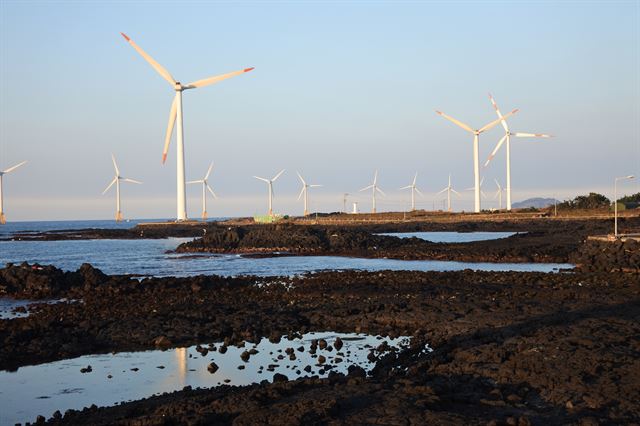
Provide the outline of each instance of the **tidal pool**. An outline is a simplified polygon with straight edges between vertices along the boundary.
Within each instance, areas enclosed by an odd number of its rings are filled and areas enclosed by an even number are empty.
[[[383,233],[378,235],[394,236],[401,238],[411,238],[413,237],[430,241],[436,243],[462,243],[493,240],[498,239],[507,238],[520,232],[411,232],[399,233]]]
[[[225,384],[234,385],[246,385],[272,379],[276,373],[283,374],[289,379],[316,375],[324,378],[331,371],[346,373],[349,365],[357,365],[369,372],[376,363],[367,359],[372,351],[377,356],[406,347],[410,341],[409,337],[390,338],[361,334],[323,333],[309,333],[291,340],[283,337],[279,343],[272,343],[266,338],[255,344],[246,342],[244,347],[229,346],[224,354],[220,352],[221,343],[172,349],[82,356],[77,358],[19,368],[16,372],[0,371],[0,424],[14,424],[18,422],[34,421],[39,414],[48,418],[58,409],[62,414],[68,409],[78,409],[95,404],[99,406],[110,406],[118,403],[182,389],[186,386],[209,388]],[[318,344],[315,354],[310,353],[312,341],[324,339],[328,346],[322,350]],[[258,351],[244,361],[240,354],[253,350]],[[344,345],[338,351],[334,345],[338,336]],[[213,361],[219,368],[211,374],[208,367]],[[375,349],[385,342],[389,347],[381,352]],[[89,366],[91,372],[80,372]],[[320,364],[320,356],[327,360]],[[426,345],[425,353],[432,350]],[[290,359],[291,351],[295,356]]]

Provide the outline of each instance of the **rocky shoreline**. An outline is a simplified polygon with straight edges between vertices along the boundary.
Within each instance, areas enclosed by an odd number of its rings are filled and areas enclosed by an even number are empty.
[[[23,264],[0,269],[0,291],[14,297],[65,297],[83,302],[41,305],[28,317],[0,321],[0,368],[7,369],[85,354],[179,346],[223,340],[226,345],[311,331],[361,332],[391,336],[412,335],[414,347],[382,359],[368,378],[354,368],[349,376],[335,375],[237,388],[225,386],[209,390],[187,390],[112,407],[71,412],[48,420],[53,424],[149,424],[218,422],[223,424],[276,423],[280,424],[397,422],[470,424],[629,423],[640,418],[636,397],[640,389],[640,274],[584,273],[557,274],[501,272],[325,272],[294,278],[221,277],[163,278],[136,279],[122,276],[107,276],[87,265],[74,272]],[[419,350],[427,343],[435,350],[430,355]]]

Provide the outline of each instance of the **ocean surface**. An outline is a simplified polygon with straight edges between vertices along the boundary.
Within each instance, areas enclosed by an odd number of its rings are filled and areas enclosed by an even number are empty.
[[[418,260],[412,261],[388,259],[371,259],[330,256],[288,256],[268,258],[247,258],[237,255],[193,254],[181,254],[171,253],[180,243],[191,240],[190,238],[171,238],[163,239],[47,241],[0,241],[0,266],[9,262],[18,263],[25,261],[31,263],[50,264],[65,270],[76,270],[84,263],[88,263],[108,274],[132,274],[144,276],[190,276],[202,274],[215,274],[228,276],[247,275],[268,276],[279,275],[288,276],[325,270],[369,270],[454,271],[468,269],[488,271],[521,271],[550,272],[573,267],[568,264],[516,263],[495,263]],[[0,235],[9,236],[12,232],[94,228],[130,228],[141,221],[133,221],[124,223],[108,221],[18,222],[0,226]],[[469,238],[470,233],[420,233],[422,238],[450,242],[458,242]],[[507,233],[494,233],[481,233],[484,239],[503,238]],[[481,236],[473,235],[476,240]]]

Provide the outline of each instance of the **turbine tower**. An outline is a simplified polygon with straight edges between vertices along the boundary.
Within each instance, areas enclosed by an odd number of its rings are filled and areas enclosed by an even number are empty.
[[[6,219],[3,208],[3,176],[13,171],[26,163],[28,161],[24,161],[7,169],[3,171],[0,171],[0,224],[4,224],[6,223]]]
[[[229,73],[198,80],[188,84],[184,85],[174,79],[169,72],[144,51],[125,34],[121,33],[124,38],[172,87],[175,92],[174,100],[171,106],[162,158],[163,165],[165,163],[170,142],[174,126],[177,120],[176,130],[177,136],[176,150],[177,172],[177,221],[182,221],[187,220],[186,190],[185,183],[185,170],[184,147],[182,95],[182,91],[203,87],[217,83],[221,81],[244,73],[253,70],[253,67]]]
[[[497,190],[495,196],[494,194],[494,199],[497,198],[498,198],[499,202],[499,210],[502,210],[502,194],[505,189],[503,188],[502,187],[498,181],[494,179],[494,183],[495,182],[498,189]]]
[[[424,196],[421,191],[417,188],[416,183],[417,177],[417,173],[416,171],[412,184],[401,188],[399,189],[402,190],[411,189],[411,211],[415,211],[416,210],[415,203],[415,194],[416,192],[422,196]]]
[[[120,185],[120,181],[128,182],[137,184],[141,184],[142,182],[120,176],[120,172],[115,159],[114,155],[112,153],[112,161],[114,166],[115,172],[114,178],[111,182],[102,193],[103,195],[116,183],[116,214],[115,218],[116,222],[120,222],[123,218],[121,210]]]
[[[377,185],[377,177],[378,171],[376,170],[374,175],[374,179],[372,184],[366,187],[361,189],[360,191],[365,191],[369,189],[372,189],[372,213],[376,214],[376,192],[378,192],[384,196],[386,195]]]
[[[448,183],[447,187],[440,191],[435,195],[437,195],[441,194],[446,191],[447,193],[447,211],[450,212],[452,211],[451,206],[451,194],[452,192],[459,196],[462,195],[454,189],[453,188],[451,182],[451,174],[449,174]]]
[[[308,207],[308,188],[321,187],[322,187],[322,185],[316,184],[307,184],[306,182],[300,174],[299,172],[296,172],[302,184],[302,188],[297,199],[298,201],[304,194],[304,211],[303,215],[306,216],[309,214]]]
[[[510,154],[510,140],[511,136],[526,138],[549,138],[553,136],[547,134],[511,132],[509,128],[506,120],[502,120],[502,125],[505,131],[505,136],[502,137],[488,158],[484,165],[486,167],[493,158],[502,145],[506,140],[506,175],[507,212],[511,210],[511,177]],[[502,119],[507,117],[503,117],[494,99],[490,93],[489,97],[498,117]]]
[[[479,153],[479,135],[484,132],[492,128],[501,121],[514,114],[519,110],[515,109],[503,117],[489,123],[479,129],[473,129],[466,124],[439,111],[436,111],[436,113],[474,135],[473,144],[473,158],[475,190],[474,212],[479,213],[481,209],[480,190]]]
[[[285,169],[283,169],[276,175],[271,179],[270,180],[265,178],[254,176],[253,177],[259,180],[261,180],[267,183],[268,185],[268,214],[269,216],[273,216],[272,202],[274,193],[273,188],[273,182],[275,181],[284,173]]]
[[[215,199],[217,199],[217,196],[209,185],[207,181],[209,177],[213,167],[213,162],[212,162],[206,174],[203,179],[199,180],[191,181],[187,182],[187,184],[202,184],[202,220],[206,222],[207,216],[206,191],[208,190]]]

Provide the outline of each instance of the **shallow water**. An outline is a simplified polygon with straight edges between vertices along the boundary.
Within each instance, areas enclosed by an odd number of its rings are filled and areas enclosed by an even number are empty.
[[[285,374],[289,379],[313,375],[326,376],[329,371],[324,371],[309,352],[312,339],[325,339],[332,346],[337,335],[343,339],[342,356],[337,355],[337,351],[317,350],[316,356],[323,355],[327,358],[326,365],[334,366],[333,371],[345,373],[350,365],[356,364],[368,371],[375,365],[367,360],[370,348],[376,347],[385,341],[394,348],[408,345],[409,339],[405,337],[393,339],[360,334],[346,334],[326,332],[305,334],[302,339],[283,340],[277,345],[265,339],[255,346],[259,353],[251,356],[248,362],[241,361],[240,355],[243,351],[251,349],[255,345],[247,343],[244,348],[230,347],[224,355],[212,350],[205,357],[196,351],[195,346],[164,351],[125,352],[116,354],[94,355],[21,368],[15,372],[0,371],[0,424],[13,424],[17,422],[34,421],[39,414],[49,417],[57,410],[79,409],[92,404],[106,406],[129,400],[135,400],[166,392],[180,390],[186,386],[211,388],[221,384],[246,385],[264,380],[272,381],[275,373]],[[291,361],[285,353],[286,348],[297,348],[304,345],[304,352],[295,351],[296,360]],[[207,366],[212,360],[220,367],[214,374],[208,372]],[[278,364],[273,372],[267,370],[268,364]],[[83,373],[79,370],[90,365],[92,372]],[[309,364],[313,367],[308,374],[303,368]],[[342,362],[336,363],[335,356],[342,358]],[[277,355],[284,355],[284,359],[278,360]]]
[[[166,250],[171,250],[190,238],[172,238],[156,240],[139,239],[133,240],[90,240],[68,241],[0,241],[0,265],[10,262],[18,263],[25,261],[30,263],[51,264],[65,270],[76,270],[83,263],[89,263],[108,274],[137,274],[147,276],[191,276],[201,274],[216,274],[228,276],[245,275],[255,275],[262,276],[283,275],[287,276],[324,270],[343,270],[352,269],[374,271],[385,270],[440,271],[454,271],[468,269],[488,271],[527,271],[546,272],[574,267],[568,264],[516,263],[475,263],[448,261],[375,259],[353,258],[334,256],[289,256],[266,258],[247,258],[237,255],[185,254],[167,254]]]
[[[0,319],[6,319],[23,318],[29,316],[31,312],[28,305],[42,303],[50,304],[65,303],[75,303],[79,301],[75,300],[69,300],[65,298],[50,300],[24,300],[26,299],[19,300],[0,297]],[[23,307],[25,308],[27,312],[15,312],[14,309]]]
[[[404,233],[383,233],[378,235],[394,236],[401,238],[411,238],[413,237],[430,241],[436,243],[462,243],[480,241],[485,241],[506,238],[519,233],[517,232],[437,232],[408,232]]]

